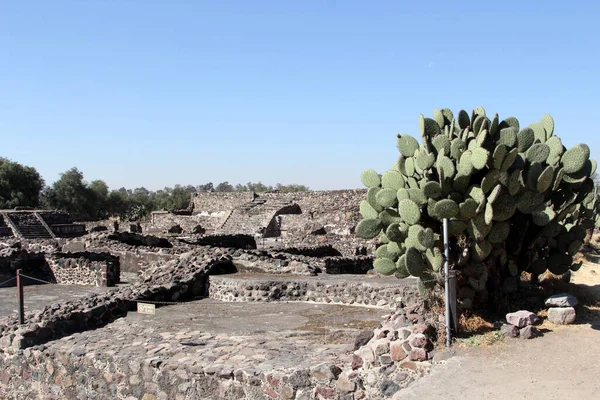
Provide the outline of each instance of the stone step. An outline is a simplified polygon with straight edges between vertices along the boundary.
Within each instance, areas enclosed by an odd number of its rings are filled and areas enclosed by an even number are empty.
[[[416,278],[409,278],[400,280],[394,277],[376,277],[368,275],[331,275],[323,274],[316,276],[297,276],[237,273],[225,275],[209,275],[209,298],[229,302],[270,302],[274,301],[323,303],[345,305],[377,307],[387,309],[395,309],[404,305],[414,303],[419,296]]]

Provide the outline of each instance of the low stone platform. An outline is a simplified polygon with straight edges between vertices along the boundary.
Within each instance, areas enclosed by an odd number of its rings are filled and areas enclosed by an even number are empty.
[[[395,310],[397,307],[414,302],[418,296],[417,279],[411,278],[400,280],[393,276],[389,277],[379,277],[368,275],[337,275],[321,274],[317,276],[294,276],[251,274],[232,274],[228,275],[214,275],[209,277],[209,298],[229,302],[249,302],[298,301],[318,303],[376,307]]]
[[[322,392],[326,398],[333,394],[340,371],[351,364],[354,337],[362,329],[373,329],[381,321],[382,313],[379,309],[300,303],[267,303],[233,304],[206,299],[157,308],[155,315],[131,313],[104,327],[70,336],[25,350],[0,368],[0,398],[29,398],[34,395],[49,399],[119,398],[124,399],[264,399],[309,399]]]

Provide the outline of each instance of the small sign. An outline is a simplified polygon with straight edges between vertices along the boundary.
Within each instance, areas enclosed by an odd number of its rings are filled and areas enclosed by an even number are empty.
[[[155,304],[141,303],[137,302],[137,312],[143,314],[149,314],[154,315],[155,313]]]

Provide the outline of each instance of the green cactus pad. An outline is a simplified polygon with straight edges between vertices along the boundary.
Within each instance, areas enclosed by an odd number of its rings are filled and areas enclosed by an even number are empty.
[[[377,193],[381,190],[381,189],[377,187],[378,188],[369,188],[367,192],[367,199],[368,203],[378,212],[380,212],[384,209],[377,203],[376,198]]]
[[[561,141],[561,139],[555,136],[553,136],[548,139],[546,143],[550,149],[550,153],[548,157],[546,162],[551,165],[555,166],[559,164],[564,151],[564,147]]]
[[[452,112],[449,108],[444,108],[441,110],[445,120],[445,124],[447,125],[451,123],[454,119],[454,116]]]
[[[551,115],[547,114],[543,115],[540,121],[541,125],[544,127],[546,134],[546,139],[548,139],[553,135],[554,131],[554,121]]]
[[[460,160],[460,158],[462,154],[467,148],[467,146],[463,140],[459,138],[456,138],[451,141],[450,148],[450,156],[455,160]]]
[[[386,208],[389,207],[393,207],[398,203],[397,196],[397,190],[392,189],[388,188],[384,188],[377,193],[376,198],[377,203],[382,207]]]
[[[438,125],[440,129],[443,129],[445,125],[445,119],[444,115],[442,111],[438,109],[434,109],[433,114],[433,118]]]
[[[518,133],[517,138],[517,145],[518,151],[522,153],[527,151],[533,144],[535,139],[534,131],[530,127],[526,127]]]
[[[537,183],[539,177],[543,171],[543,166],[539,161],[531,163],[527,172],[526,179],[526,183],[528,188],[532,190],[537,190]]]
[[[408,190],[404,188],[400,188],[397,192],[397,197],[398,201],[400,201],[404,199],[409,199],[410,197]]]
[[[434,233],[432,229],[430,228],[425,228],[420,231],[417,236],[418,241],[425,249],[433,247],[435,242]]]
[[[359,210],[362,217],[366,219],[374,219],[378,218],[378,211],[373,208],[368,201],[364,200],[360,202],[360,205]]]
[[[427,198],[421,189],[411,188],[409,190],[408,188],[409,197],[410,199],[419,205],[423,205],[427,204]]]
[[[485,195],[483,191],[480,187],[476,185],[472,185],[467,191],[467,195],[475,200],[478,204],[482,204],[486,199]]]
[[[544,226],[546,225],[556,218],[556,214],[552,209],[548,208],[545,209],[541,211],[534,211],[532,214],[532,219],[534,223],[538,226]]]
[[[497,244],[503,243],[507,238],[510,232],[510,222],[496,222],[493,226],[488,235],[487,239],[490,243]]]
[[[405,173],[406,171],[406,176],[411,177],[415,174],[414,159],[411,157],[407,158],[406,159],[404,165]]]
[[[471,177],[470,175],[465,175],[460,173],[456,175],[452,184],[453,189],[458,192],[462,193],[466,192],[466,191],[470,185],[470,181]]]
[[[379,187],[381,183],[381,179],[379,175],[375,170],[371,169],[365,169],[361,174],[361,182],[368,188],[374,188]]]
[[[430,198],[436,200],[440,199],[442,195],[442,189],[439,183],[435,181],[429,181],[423,185],[422,190],[426,198]]]
[[[437,273],[441,268],[444,262],[443,256],[440,250],[436,246],[432,249],[427,249],[425,253],[425,258],[428,265],[430,269]]]
[[[487,241],[483,240],[485,241],[477,242],[473,242],[473,248],[472,246],[473,251],[472,256],[474,261],[482,261],[487,258],[490,254],[492,249],[492,245]]]
[[[403,279],[409,277],[410,275],[406,267],[406,257],[407,256],[403,255],[402,256],[401,255],[396,263],[396,269],[395,276],[400,279]]]
[[[457,166],[458,173],[462,175],[470,175],[472,174],[474,170],[472,162],[472,152],[469,150],[465,150],[467,151],[464,151]]]
[[[550,165],[548,165],[539,176],[537,183],[537,191],[541,193],[545,192],[552,187],[553,183],[554,175],[554,168]]]
[[[487,150],[482,147],[477,147],[472,151],[472,155],[471,160],[472,164],[475,169],[480,170],[484,168],[487,164],[489,156],[489,152]]]
[[[475,200],[471,198],[467,198],[466,200],[459,205],[459,214],[458,218],[463,221],[467,221],[476,216],[477,214],[477,210],[479,203]]]
[[[397,135],[397,147],[401,154],[405,157],[412,157],[417,149],[419,148],[419,144],[417,140],[413,137],[409,135]]]
[[[375,257],[378,259],[386,258],[391,260],[393,258],[387,250],[387,244],[383,244],[378,247],[375,252]]]
[[[456,235],[460,234],[466,230],[467,226],[467,225],[464,221],[458,220],[450,220],[448,223],[448,230],[450,235]]]
[[[387,250],[388,254],[393,258],[391,259],[395,262],[402,254],[404,254],[405,249],[399,245],[399,243],[392,241],[391,241],[385,246],[387,246]]]
[[[508,148],[504,145],[498,145],[494,150],[492,157],[493,161],[493,168],[499,170],[502,166],[502,164],[508,152]]]
[[[538,210],[544,201],[544,196],[538,192],[534,192],[529,190],[527,190],[521,193],[517,201],[517,206],[519,211],[525,214],[530,214]]]
[[[381,184],[383,188],[387,188],[397,190],[404,187],[405,181],[401,173],[397,171],[391,170],[384,173],[381,179]]]
[[[514,165],[517,158],[519,154],[517,149],[516,148],[509,151],[503,161],[502,165],[500,169],[502,171],[509,171],[510,168]]]
[[[517,139],[517,134],[515,129],[511,127],[507,127],[500,130],[498,139],[497,144],[502,144],[508,147],[508,148],[512,148],[515,147]]]
[[[574,240],[568,247],[568,254],[571,256],[575,256],[579,251],[583,245],[583,242],[578,240]]]
[[[458,115],[458,119],[459,127],[462,129],[469,127],[471,123],[469,114],[464,110],[460,110]]]
[[[545,163],[550,153],[550,148],[547,144],[543,143],[534,144],[527,150],[526,155],[527,161],[531,163]]]
[[[432,153],[425,151],[421,151],[417,157],[415,159],[416,165],[416,169],[419,169],[423,171],[428,169],[432,167],[434,165],[435,161],[435,155]],[[437,136],[440,137],[444,137],[442,136]]]
[[[505,119],[499,124],[499,129],[503,129],[507,127],[512,127],[517,133],[520,129],[520,125],[518,119],[514,117],[509,117]]]
[[[430,118],[427,118],[422,115],[420,115],[419,121],[419,125],[421,136],[425,138],[426,137],[432,138],[441,133],[440,127],[436,121]]]
[[[379,243],[384,244],[386,244],[390,242],[389,238],[387,238],[387,237],[383,231],[379,234]]]
[[[362,219],[358,224],[355,231],[357,236],[364,239],[371,239],[376,237],[380,234],[382,227],[381,222],[377,219]]]
[[[414,177],[409,177],[406,181],[408,185],[408,188],[419,189],[420,187],[417,181]]]
[[[435,211],[436,215],[440,218],[453,218],[457,216],[459,211],[459,207],[455,201],[448,199],[444,199],[437,202],[435,207]]]
[[[418,277],[422,276],[426,268],[423,258],[421,254],[417,249],[413,247],[408,247],[405,254],[406,256],[406,263],[407,271],[413,276]]]
[[[421,212],[420,208],[417,203],[409,199],[405,199],[400,201],[398,205],[399,213],[403,221],[410,225],[413,225],[418,223],[421,217]]]
[[[445,178],[453,178],[456,172],[454,164],[450,158],[445,156],[439,156],[437,162],[437,168],[439,175]]]
[[[514,197],[508,194],[504,194],[499,196],[496,201],[492,205],[494,214],[492,219],[495,221],[505,221],[512,217],[515,213],[517,209],[517,202]]]
[[[485,207],[484,215],[484,219],[487,224],[491,224],[493,220],[494,217],[493,208],[492,204],[488,203],[487,203]]]
[[[379,215],[379,219],[382,224],[383,224],[385,228],[394,223],[401,223],[402,221],[401,217],[400,217],[399,213],[392,209],[386,209],[382,211],[381,211]]]
[[[541,123],[534,122],[529,125],[529,126],[533,131],[535,140],[540,142],[541,143],[545,143],[547,136],[546,137],[546,132],[544,128]]]
[[[495,169],[492,169],[486,174],[482,180],[481,187],[481,188],[485,194],[489,193],[495,186],[498,182],[500,177],[500,171]]]
[[[387,237],[392,241],[397,242],[403,242],[406,237],[406,236],[400,229],[400,224],[398,223],[392,223],[387,227],[386,232],[385,231]]]
[[[574,174],[582,169],[589,158],[589,147],[580,144],[568,150],[562,155],[561,160],[561,164],[563,167],[565,174]]]
[[[385,258],[379,258],[374,260],[373,265],[374,269],[379,273],[386,276],[394,274],[396,271],[396,263],[389,259]]]
[[[444,135],[438,135],[433,139],[432,143],[438,154],[449,155],[450,153],[451,147],[451,143],[449,139]]]

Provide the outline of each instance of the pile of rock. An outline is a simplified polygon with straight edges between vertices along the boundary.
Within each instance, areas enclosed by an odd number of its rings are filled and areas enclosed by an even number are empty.
[[[529,311],[523,310],[506,314],[506,319],[507,323],[501,325],[500,330],[505,336],[514,338],[519,337],[523,339],[530,339],[541,336],[541,332],[534,326],[540,319],[537,315]]]
[[[578,300],[572,295],[565,293],[554,295],[545,300],[546,307],[549,307],[548,312],[548,320],[555,324],[562,325],[573,324],[576,318],[576,314],[574,306],[578,305]]]

